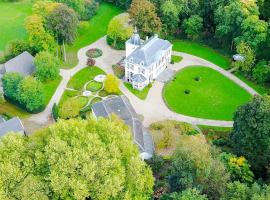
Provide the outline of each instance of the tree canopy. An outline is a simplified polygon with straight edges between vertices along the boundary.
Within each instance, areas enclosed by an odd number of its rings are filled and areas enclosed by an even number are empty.
[[[111,120],[101,119],[75,120],[61,121],[28,137],[12,134],[0,139],[0,157],[1,161],[0,168],[0,198],[4,200],[19,199],[40,199],[44,200],[51,199],[116,199],[145,200],[149,199],[152,193],[153,179],[151,171],[140,158],[138,149],[132,141],[129,129],[118,120]]]

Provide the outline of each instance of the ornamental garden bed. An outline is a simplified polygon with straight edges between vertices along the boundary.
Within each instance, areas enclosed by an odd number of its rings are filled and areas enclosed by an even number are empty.
[[[174,112],[190,116],[208,119],[221,120],[232,120],[234,112],[236,111],[238,107],[248,102],[253,97],[248,92],[232,81],[218,72],[210,68],[201,66],[190,66],[178,72],[173,80],[165,85],[163,93],[163,97],[168,107]]]
[[[89,49],[86,53],[86,55],[90,58],[97,58],[101,56],[102,56],[103,53],[102,50],[101,50],[97,48],[91,48],[93,49]]]

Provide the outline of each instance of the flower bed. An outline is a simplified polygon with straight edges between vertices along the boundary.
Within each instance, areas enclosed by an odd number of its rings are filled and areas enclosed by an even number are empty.
[[[91,48],[93,49],[89,49],[86,53],[86,55],[90,58],[96,58],[102,56],[103,53],[102,50],[101,50],[97,48]]]

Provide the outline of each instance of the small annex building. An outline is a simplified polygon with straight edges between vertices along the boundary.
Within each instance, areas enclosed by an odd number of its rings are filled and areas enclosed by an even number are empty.
[[[125,81],[131,83],[134,89],[141,90],[145,88],[148,84],[152,82],[164,71],[171,61],[172,48],[172,44],[167,40],[160,39],[157,34],[145,41],[141,39],[136,29],[134,33],[130,39],[126,41],[125,45],[126,49],[126,57],[124,61],[125,71]]]
[[[21,121],[18,117],[15,117],[6,121],[3,117],[0,116],[0,138],[6,135],[7,133],[12,132],[17,133],[23,135],[25,135],[25,130],[23,125]]]
[[[132,106],[126,96],[121,95],[123,96],[117,96],[110,98],[107,99],[92,105],[92,110],[93,114],[96,118],[101,117],[108,118],[113,114],[117,115],[120,118],[125,122],[125,124],[129,126],[133,135],[132,135],[134,143],[137,145],[141,153],[141,158],[144,159],[149,159],[152,157],[154,150],[154,146],[153,142],[152,137],[143,126],[141,120],[140,122],[139,117]]]
[[[29,52],[25,51],[24,52],[17,56],[11,59],[2,65],[0,69],[0,74],[2,74],[2,75],[9,72],[16,72],[24,76],[26,76],[30,75],[34,72],[35,68],[34,62],[34,58]]]

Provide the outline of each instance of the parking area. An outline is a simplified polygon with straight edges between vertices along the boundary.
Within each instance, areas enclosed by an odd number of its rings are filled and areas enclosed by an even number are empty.
[[[157,81],[164,83],[165,83],[171,80],[174,76],[176,72],[176,71],[169,68],[166,68],[163,72],[159,74],[160,75],[156,78],[156,82]]]

